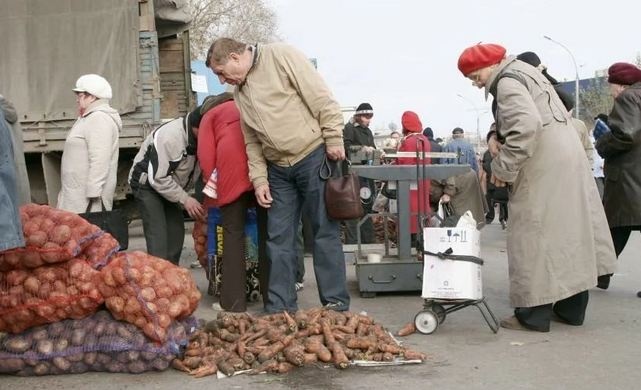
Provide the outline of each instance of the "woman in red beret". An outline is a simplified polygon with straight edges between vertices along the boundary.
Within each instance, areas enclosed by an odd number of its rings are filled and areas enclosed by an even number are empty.
[[[596,148],[600,156],[604,158],[605,187],[603,201],[617,257],[621,253],[625,246],[632,230],[641,230],[641,103],[641,69],[630,63],[615,63],[608,70],[608,80],[614,101],[613,108],[608,118],[608,123],[610,130],[597,140]],[[607,289],[610,279],[610,275],[606,275],[599,278],[599,287]],[[636,295],[641,297],[641,291]]]
[[[492,94],[496,102],[495,119],[499,138],[506,140],[491,164],[491,182],[498,187],[509,186],[509,215],[507,244],[510,282],[510,302],[515,309],[514,315],[501,321],[503,328],[548,332],[553,312],[564,323],[582,326],[588,302],[588,289],[595,286],[598,275],[612,272],[615,262],[614,250],[605,225],[606,220],[588,162],[570,117],[550,82],[539,70],[511,56],[507,57],[505,48],[494,44],[479,44],[463,50],[458,62],[458,69],[479,88],[484,88],[486,95]],[[602,269],[598,270],[597,261],[600,257]]]

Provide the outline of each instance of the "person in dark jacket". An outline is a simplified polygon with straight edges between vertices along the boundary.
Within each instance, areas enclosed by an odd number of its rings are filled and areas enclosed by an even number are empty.
[[[368,103],[361,103],[357,108],[352,118],[345,126],[343,133],[345,149],[348,157],[352,160],[351,155],[359,151],[364,156],[371,156],[370,158],[360,161],[361,164],[368,164],[368,161],[373,159],[373,153],[376,148],[372,132],[368,127],[373,116],[373,107]],[[361,199],[365,213],[368,214],[372,212],[372,208],[375,189],[373,180],[360,177]],[[369,244],[375,242],[374,230],[372,220],[369,219],[361,225],[361,243]],[[345,221],[346,231],[345,244],[357,244],[357,232],[359,220]]]
[[[168,260],[179,266],[185,233],[183,209],[194,219],[204,219],[204,209],[199,202],[187,192],[196,179],[196,139],[202,116],[199,108],[183,117],[179,117],[156,128],[143,142],[139,151],[135,157],[129,175],[129,183],[141,215],[148,254]]]
[[[434,136],[433,131],[430,127],[426,127],[423,131],[423,135],[429,140],[430,144],[430,149],[432,153],[438,153],[442,152],[442,147],[439,143],[434,140]],[[431,163],[434,164],[439,164],[441,163],[440,158],[431,158]]]
[[[485,220],[486,224],[490,224],[495,218],[495,203],[499,203],[499,219],[501,226],[505,229],[508,216],[508,206],[507,208],[508,196],[507,187],[496,187],[491,181],[492,173],[491,164],[493,157],[492,152],[489,148],[485,152],[482,159],[482,168],[485,173],[486,179],[486,199],[488,206],[488,211],[485,216]],[[488,133],[486,139],[489,146],[491,138],[496,136],[496,131],[495,126],[494,123]]]
[[[605,184],[603,202],[617,257],[624,249],[631,232],[641,230],[641,102],[641,69],[630,63],[614,63],[608,70],[608,81],[614,101],[613,107],[608,119],[608,126],[610,130],[601,136],[596,143],[596,149],[605,162],[604,170],[605,176]],[[598,287],[606,289],[609,285],[611,275],[601,275],[599,279]],[[636,295],[641,297],[641,291]]]

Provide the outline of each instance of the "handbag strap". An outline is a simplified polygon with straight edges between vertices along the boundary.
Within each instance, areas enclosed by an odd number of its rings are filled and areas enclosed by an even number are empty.
[[[85,213],[89,213],[91,209],[92,203],[94,203],[90,200],[87,206]],[[106,207],[105,209],[104,203],[101,197],[100,196],[101,210],[101,211],[105,211]]]
[[[322,164],[319,169],[319,175],[322,180],[327,180],[332,177],[337,176],[337,177],[344,176],[349,174],[349,169],[351,165],[350,161],[346,159],[341,161],[340,163],[335,161],[329,160],[325,154]],[[335,168],[331,169],[333,165]]]

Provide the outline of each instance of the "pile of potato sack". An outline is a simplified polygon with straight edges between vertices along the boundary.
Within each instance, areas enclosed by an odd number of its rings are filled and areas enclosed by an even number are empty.
[[[223,314],[200,329],[196,320],[191,316],[198,306],[201,295],[189,271],[142,252],[121,252],[115,239],[78,215],[46,206],[30,204],[22,207],[20,211],[26,247],[0,253],[0,373],[26,376],[77,373],[92,371],[130,373],[164,370],[171,366],[199,377],[221,372],[229,376],[237,372],[286,372],[295,366],[317,363],[331,363],[340,368],[348,367],[350,360],[391,361],[395,359],[424,360],[425,355],[400,347],[383,328],[366,315],[314,309],[296,313],[293,317],[286,313],[257,317],[246,314]]]

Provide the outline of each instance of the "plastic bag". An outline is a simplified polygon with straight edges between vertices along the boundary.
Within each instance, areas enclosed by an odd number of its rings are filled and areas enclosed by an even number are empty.
[[[207,225],[206,221],[208,216],[205,216],[205,221],[203,221],[196,219],[194,223],[192,233],[192,237],[194,241],[194,248],[199,262],[202,267],[205,268],[207,267]]]
[[[168,341],[160,344],[145,337],[141,330],[131,324],[115,320],[107,311],[100,311],[89,317],[79,320],[66,320],[45,326],[36,327],[18,335],[9,335],[0,342],[0,373],[5,373],[24,376],[56,374],[81,373],[91,371],[102,371],[126,373],[141,373],[147,371],[161,371],[167,369],[174,358],[179,355],[188,342],[188,336],[195,330],[196,322],[192,317],[185,321],[172,323],[168,330]]]
[[[0,331],[15,333],[21,332],[34,326],[51,323],[70,318],[79,319],[93,314],[104,301],[97,287],[98,272],[91,267],[87,261],[82,258],[78,258],[64,263],[50,266],[45,266],[29,270],[14,270],[0,273]]]
[[[104,297],[107,308],[116,319],[126,321],[133,324],[142,329],[147,336],[163,343],[167,338],[167,330],[173,320],[185,318],[193,313],[198,305],[201,295],[191,274],[188,270],[175,265],[168,261],[155,257],[143,252],[137,251],[128,253],[123,252],[118,254],[100,271],[98,288]]]
[[[14,249],[0,253],[0,271],[35,268],[40,266],[64,262],[76,257],[95,239],[104,234],[102,230],[76,214],[69,212],[52,208],[45,205],[28,204],[20,207],[20,213],[26,247]]]
[[[474,229],[478,228],[477,227],[477,223],[473,216],[471,211],[469,210],[468,210],[460,217],[456,225],[457,228]]]

